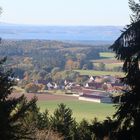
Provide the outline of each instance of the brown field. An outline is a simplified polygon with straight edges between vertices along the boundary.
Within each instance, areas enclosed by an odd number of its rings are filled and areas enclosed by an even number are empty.
[[[38,94],[34,93],[23,93],[25,94],[17,93],[12,93],[11,97],[17,97],[17,98],[21,96],[21,95],[25,95],[26,96],[28,100],[30,100],[34,97],[37,97],[38,101],[52,101],[57,100],[55,101],[62,100],[67,101],[65,100],[69,101],[74,100],[78,100],[78,97],[67,95],[56,95],[45,93],[36,93]]]

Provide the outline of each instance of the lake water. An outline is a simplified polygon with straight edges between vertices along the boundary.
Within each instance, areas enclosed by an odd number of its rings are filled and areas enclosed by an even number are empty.
[[[16,25],[10,26],[4,25],[0,25],[0,37],[4,39],[34,39],[53,40],[86,40],[97,40],[108,41],[117,39],[117,37],[121,34],[120,30],[123,28],[119,26],[26,26]]]

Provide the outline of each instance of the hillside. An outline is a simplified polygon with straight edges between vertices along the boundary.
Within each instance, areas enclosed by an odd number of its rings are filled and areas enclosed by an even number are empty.
[[[96,46],[92,45],[87,45],[75,43],[69,43],[60,41],[42,40],[2,40],[1,44],[0,45],[0,57],[2,57],[7,56],[8,60],[6,65],[11,67],[13,68],[15,73],[21,78],[23,78],[24,72],[28,72],[32,73],[33,71],[37,72],[37,73],[42,71],[46,73],[50,73],[54,68],[58,68],[62,70],[67,69],[65,70],[78,69],[86,68],[88,69],[92,69],[92,65],[91,60],[99,59],[99,52],[101,52],[105,50],[109,50],[107,45]]]

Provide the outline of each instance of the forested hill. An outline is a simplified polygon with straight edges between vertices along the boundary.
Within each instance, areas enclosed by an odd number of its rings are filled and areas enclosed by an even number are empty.
[[[104,50],[108,50],[108,45],[87,45],[79,43],[65,42],[60,41],[46,40],[6,40],[2,39],[0,46],[0,56],[23,56],[28,55],[30,56],[34,54],[35,52],[39,54],[40,53],[44,53],[49,51],[54,52],[56,52],[55,51],[60,53],[61,52],[65,54],[66,56],[67,52],[72,55],[81,53],[86,54],[87,52],[91,52],[93,50],[97,52],[104,51]],[[92,55],[95,57],[96,60],[95,54]],[[38,56],[37,54],[36,58]]]
[[[35,26],[10,24],[0,23],[0,37],[2,37],[4,39],[36,39],[55,40],[60,40],[64,41],[64,40],[85,41],[108,41],[113,41],[121,34],[120,29],[121,31],[123,27],[119,26]]]
[[[53,69],[57,67],[61,70],[67,69],[68,70],[72,68],[73,69],[92,69],[92,65],[91,60],[99,59],[99,52],[107,51],[108,49],[108,45],[95,46],[91,45],[87,45],[75,43],[69,43],[60,41],[32,40],[2,40],[1,44],[0,45],[0,57],[6,56],[8,57],[7,64],[8,66],[12,66],[12,68],[16,70],[18,68],[19,77],[22,78],[25,72],[31,72],[35,71],[37,72],[44,71],[48,73]],[[69,66],[73,66],[71,67],[69,69]]]

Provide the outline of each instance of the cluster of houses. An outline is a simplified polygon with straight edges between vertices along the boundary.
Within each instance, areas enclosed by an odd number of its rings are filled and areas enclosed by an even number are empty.
[[[124,86],[120,81],[120,77],[107,75],[105,76],[91,76],[85,86],[86,88],[99,89],[100,89],[113,94],[114,93],[116,93],[121,92],[124,87]]]
[[[112,101],[112,99],[111,98],[114,93],[119,93],[123,90],[125,86],[120,82],[120,78],[116,76],[117,77],[113,76],[108,75],[104,76],[90,76],[87,81],[87,82],[82,85],[76,84],[76,83],[65,80],[63,84],[59,85],[53,82],[53,83],[45,81],[39,81],[37,82],[46,85],[48,90],[55,89],[57,90],[60,89],[71,92],[73,94],[79,96],[79,100],[84,100],[102,103],[111,103]]]
[[[84,86],[76,85],[72,87],[72,92],[79,95],[79,100],[83,100],[96,102],[101,103],[110,103],[112,102],[112,98],[113,94],[120,93],[121,93],[121,91],[126,87],[120,82],[120,78],[119,77],[115,77],[108,75],[106,76],[91,76],[87,82],[86,82]]]

